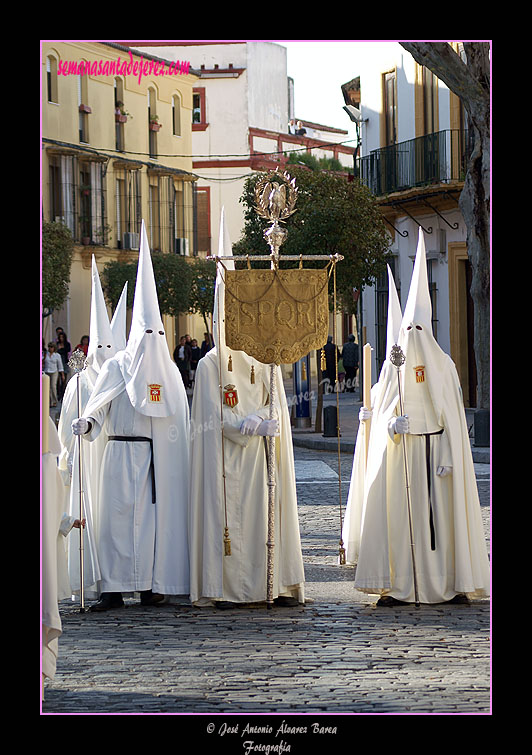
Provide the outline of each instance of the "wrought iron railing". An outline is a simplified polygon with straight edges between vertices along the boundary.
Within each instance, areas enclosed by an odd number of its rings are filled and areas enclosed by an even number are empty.
[[[450,182],[454,180],[464,180],[467,162],[471,149],[469,131],[454,129],[437,132],[372,151],[369,155],[357,159],[357,173],[362,183],[368,186],[372,193],[378,196],[419,186]]]

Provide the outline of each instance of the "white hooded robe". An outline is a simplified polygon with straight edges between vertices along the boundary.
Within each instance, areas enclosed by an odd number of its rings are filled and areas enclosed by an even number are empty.
[[[202,606],[221,599],[237,603],[265,601],[267,597],[267,559],[268,501],[266,437],[241,434],[240,426],[245,417],[252,413],[268,420],[270,368],[240,351],[230,351],[226,346],[223,320],[224,304],[224,282],[218,274],[213,318],[215,347],[198,362],[191,414],[190,540],[191,564],[191,601]],[[300,541],[290,420],[280,367],[276,367],[275,415],[279,422],[280,434],[275,440],[276,454],[276,477],[273,598],[287,594],[304,603],[304,571]],[[239,401],[234,407],[223,404],[224,441],[227,523],[231,545],[231,555],[224,555],[225,514],[223,484],[219,355],[221,355],[222,387],[234,385]],[[231,248],[222,212],[220,235],[220,255],[231,255]],[[251,365],[255,372],[255,384],[250,381]],[[228,370],[229,353],[232,358],[232,371]],[[221,321],[218,329],[218,311]]]
[[[92,283],[89,346],[84,368],[67,385],[63,399],[58,428],[62,449],[59,466],[69,488],[70,514],[77,519],[80,514],[78,442],[72,432],[71,423],[78,415],[78,383],[80,394],[80,408],[82,414],[88,401],[103,363],[126,346],[125,324],[127,287],[126,283],[110,324],[94,255],[92,259]],[[86,525],[83,531],[85,597],[98,598],[100,591],[99,583],[100,573],[98,559],[99,515],[98,498],[101,463],[108,436],[102,432],[94,443],[84,446],[82,459],[83,481],[83,508]],[[80,590],[80,570],[79,537],[68,539],[68,567],[72,593],[77,594]]]
[[[365,436],[368,426],[360,421],[356,439],[350,483],[342,532],[342,539],[345,547],[347,564],[356,564],[358,560],[365,499],[366,463],[365,448]],[[387,334],[386,356],[388,356],[391,348],[398,340],[402,316],[401,309],[396,287],[390,267],[388,265],[388,297]],[[387,371],[388,359],[383,362],[379,379],[371,388],[371,405],[374,406],[379,400],[380,393],[385,382],[383,378]]]
[[[454,363],[441,349],[432,335],[430,298],[428,286],[424,240],[421,229],[418,250],[407,303],[401,326],[399,343],[407,360],[400,369],[404,413],[409,419],[409,433],[405,435],[419,602],[424,603],[446,602],[459,593],[475,599],[489,596],[489,564],[470,445],[458,377]],[[400,435],[390,434],[389,423],[400,413],[397,370],[388,360],[384,366],[373,410],[364,495],[364,507],[360,548],[354,586],[364,592],[390,596],[405,602],[414,602],[415,598],[406,491],[403,442]],[[448,467],[452,472],[445,477],[437,474],[438,467]],[[432,508],[434,543],[431,542],[430,508]]]
[[[99,505],[100,518],[98,548],[102,592],[125,592],[150,590],[167,595],[189,595],[188,527],[189,413],[187,398],[179,372],[169,353],[160,312],[145,227],[143,221],[131,329],[126,347],[103,365],[84,413],[93,426],[83,438],[92,442],[103,429],[108,437],[102,463]],[[115,441],[112,436],[129,439]],[[144,437],[151,440],[132,440]]]
[[[59,639],[62,633],[62,624],[59,612],[58,601],[68,596],[70,592],[67,570],[64,537],[61,533],[61,527],[67,503],[65,487],[58,469],[57,462],[61,448],[56,428],[52,419],[48,417],[48,428],[49,446],[42,455],[41,548],[41,583],[42,643],[42,674],[49,679],[54,679],[59,648]]]

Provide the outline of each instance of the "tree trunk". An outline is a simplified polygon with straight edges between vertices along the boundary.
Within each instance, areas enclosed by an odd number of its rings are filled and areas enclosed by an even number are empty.
[[[466,65],[448,43],[412,42],[401,44],[419,64],[427,67],[460,98],[468,114],[473,134],[473,147],[468,163],[464,186],[459,200],[459,204],[467,229],[467,245],[472,267],[472,282],[470,291],[474,304],[474,346],[478,380],[477,393],[477,408],[489,408],[490,402],[490,81],[489,43],[483,42],[463,43],[468,60]]]

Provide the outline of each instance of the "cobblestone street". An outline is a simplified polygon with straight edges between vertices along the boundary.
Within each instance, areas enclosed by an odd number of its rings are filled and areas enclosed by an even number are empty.
[[[185,598],[155,608],[140,607],[137,597],[127,598],[125,608],[103,614],[79,613],[79,607],[67,601],[61,603],[62,630],[56,678],[46,683],[42,713],[145,713],[206,714],[199,725],[207,727],[209,715],[252,714],[386,714],[397,713],[490,713],[490,603],[486,600],[467,605],[443,605],[376,609],[374,596],[361,594],[353,589],[354,567],[337,566],[340,509],[338,500],[337,453],[295,447],[298,502],[306,580],[306,605],[292,608],[249,606],[226,612],[192,607]],[[475,464],[486,535],[489,546],[489,465]],[[348,492],[352,455],[341,455],[342,513]],[[221,736],[219,717],[213,735]]]

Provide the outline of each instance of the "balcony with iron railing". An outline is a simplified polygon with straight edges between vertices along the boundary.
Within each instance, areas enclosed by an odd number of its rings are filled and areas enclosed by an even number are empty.
[[[362,183],[366,185],[375,196],[381,196],[418,187],[449,183],[464,180],[467,167],[467,160],[471,151],[470,133],[464,130],[452,129],[429,134],[372,151],[369,155],[358,158],[356,163],[358,176]]]

